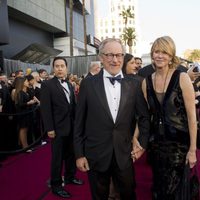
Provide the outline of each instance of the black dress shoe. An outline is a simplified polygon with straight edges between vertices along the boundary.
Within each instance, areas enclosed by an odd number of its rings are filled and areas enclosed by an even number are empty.
[[[57,188],[59,189],[55,188],[57,189],[52,189],[52,193],[60,197],[65,198],[70,198],[71,196],[71,194],[62,188]]]
[[[69,184],[82,185],[84,184],[84,181],[76,178],[74,178],[70,180],[66,180],[64,181],[65,185]]]

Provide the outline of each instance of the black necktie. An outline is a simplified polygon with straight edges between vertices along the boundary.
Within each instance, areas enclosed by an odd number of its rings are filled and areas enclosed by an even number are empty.
[[[121,78],[122,80],[121,75],[119,75],[115,77],[107,77],[110,81],[113,86],[115,83],[115,81],[119,81],[117,82],[121,83]]]
[[[66,82],[67,84],[67,79],[61,79],[61,83],[62,83]]]

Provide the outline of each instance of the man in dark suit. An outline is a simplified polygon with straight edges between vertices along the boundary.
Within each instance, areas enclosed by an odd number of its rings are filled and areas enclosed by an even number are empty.
[[[53,61],[53,70],[55,74],[55,77],[42,83],[40,100],[41,104],[41,109],[42,117],[44,124],[44,128],[50,138],[52,138],[52,149],[51,172],[51,184],[52,192],[60,197],[67,198],[71,196],[62,186],[62,162],[65,161],[64,176],[64,180],[65,184],[71,183],[80,185],[84,182],[75,178],[75,174],[76,170],[75,160],[73,148],[73,128],[75,109],[75,99],[73,89],[71,84],[66,80],[67,72],[67,61],[62,57],[56,57]]]
[[[2,72],[0,72],[0,112],[7,113],[13,113],[14,111],[14,106],[12,102],[11,96],[9,91],[8,84],[7,76]]]
[[[101,65],[99,61],[92,61],[90,64],[89,71],[86,77],[84,78],[87,78],[99,73],[101,69]]]
[[[84,172],[88,171],[88,174],[93,200],[103,200],[108,199],[109,193],[109,187],[111,176],[115,187],[120,194],[120,200],[132,200],[136,199],[134,188],[135,188],[135,181],[133,163],[131,156],[131,152],[133,148],[131,143],[134,131],[134,123],[137,119],[140,135],[139,141],[142,147],[139,152],[142,154],[147,145],[149,134],[149,119],[148,108],[140,87],[140,82],[135,79],[129,78],[122,74],[121,70],[125,51],[120,40],[110,38],[105,40],[100,44],[99,51],[99,55],[103,68],[100,73],[82,81],[76,109],[76,116],[74,132],[74,146],[76,159],[76,164],[79,169]]]

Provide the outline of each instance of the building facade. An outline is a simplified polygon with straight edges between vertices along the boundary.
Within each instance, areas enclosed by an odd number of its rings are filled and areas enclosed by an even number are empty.
[[[103,16],[101,14],[103,13],[99,13],[95,12],[95,35],[98,39],[102,40],[108,38],[121,38],[124,31],[125,27],[129,28],[130,27],[135,29],[136,31],[136,36],[137,34],[136,22],[137,18],[136,11],[137,7],[135,6],[136,4],[136,0],[108,0],[107,3],[107,8],[105,8],[107,14]],[[134,18],[128,18],[127,25],[125,25],[125,22],[121,13],[130,8],[130,12],[134,15]],[[95,0],[95,3],[96,7],[98,3],[97,1],[99,0]],[[133,45],[133,54],[136,51]],[[126,44],[126,46],[128,52],[128,47]]]
[[[3,57],[9,59],[18,59],[25,62],[40,63],[44,64],[52,57],[58,55],[69,56],[69,0],[1,0],[7,3],[7,7],[9,30],[9,39],[6,44],[1,44],[0,50],[3,54]],[[73,39],[74,47],[74,55],[83,55],[84,49],[83,25],[82,4],[82,0],[74,0],[73,20],[74,22],[73,29],[74,35]],[[86,20],[87,26],[87,35],[90,35],[94,36],[94,27],[93,4],[93,0],[87,0],[85,1],[87,12]],[[88,53],[96,53],[96,48],[88,44]]]

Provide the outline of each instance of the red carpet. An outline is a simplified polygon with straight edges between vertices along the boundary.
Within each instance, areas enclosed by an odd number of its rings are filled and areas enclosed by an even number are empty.
[[[145,154],[135,163],[136,183],[137,185],[136,190],[137,196],[137,200],[150,200],[151,198],[151,192],[150,190],[152,182],[152,176],[150,167],[147,165],[146,158],[146,154]]]
[[[32,153],[23,153],[8,157],[7,159],[2,162],[2,166],[0,168],[0,200],[53,200],[60,199],[52,194],[50,189],[47,184],[49,179],[50,169],[50,146],[49,144],[37,147]],[[136,190],[137,194],[138,200],[150,200],[151,195],[150,191],[151,183],[151,171],[149,167],[145,161],[146,159],[145,154],[135,165],[137,188]],[[69,185],[65,186],[68,191],[72,194],[71,200],[91,200],[90,190],[86,173],[77,172],[77,176],[85,181],[85,184],[82,186]]]
[[[1,164],[3,165],[0,169],[0,200],[37,200],[44,193],[48,190],[46,183],[49,176],[49,171],[50,161],[49,157],[50,154],[49,145],[39,147],[37,150],[36,150],[31,153],[25,153],[10,157],[5,161]]]

